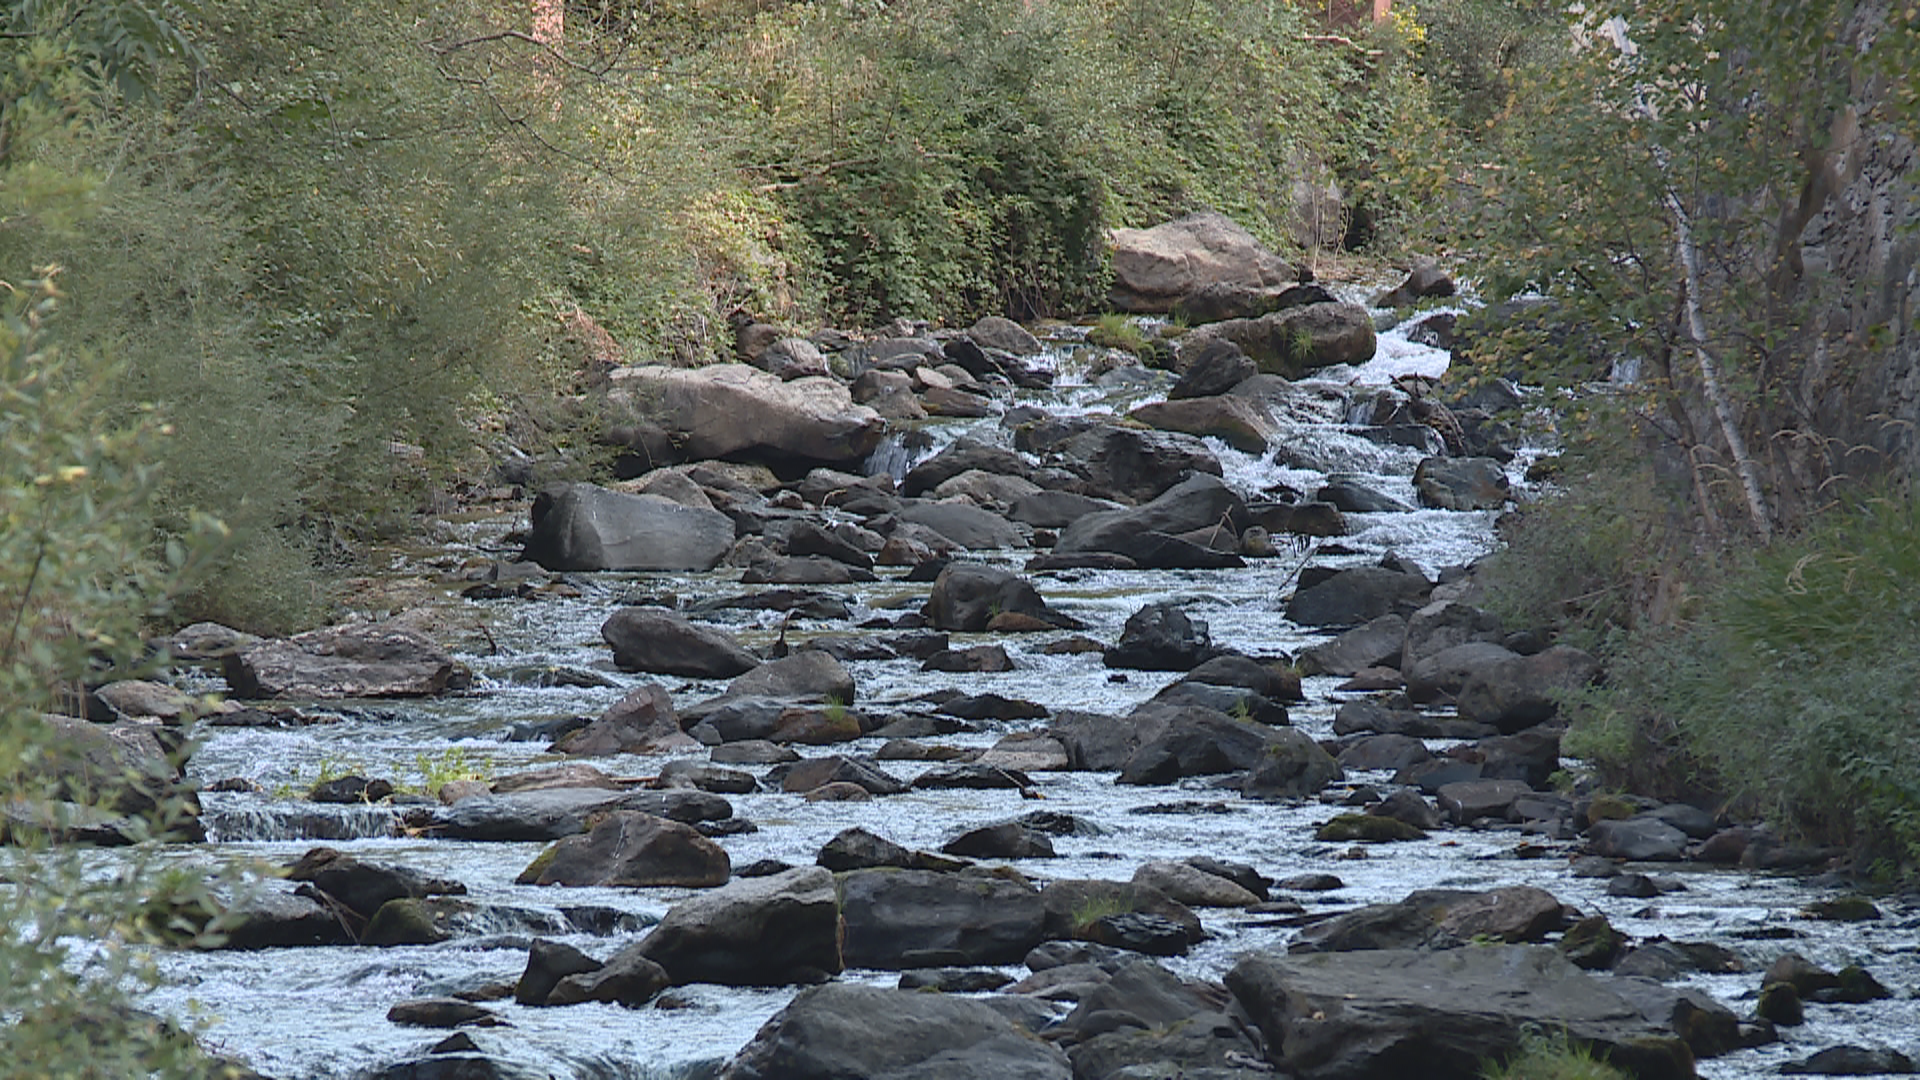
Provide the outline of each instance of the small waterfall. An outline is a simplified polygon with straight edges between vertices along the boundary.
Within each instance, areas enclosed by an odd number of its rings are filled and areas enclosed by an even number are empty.
[[[201,819],[211,843],[226,843],[313,840],[349,840],[392,837],[399,834],[398,810],[391,807],[363,804],[329,805],[294,802],[237,802],[203,796],[206,802]]]

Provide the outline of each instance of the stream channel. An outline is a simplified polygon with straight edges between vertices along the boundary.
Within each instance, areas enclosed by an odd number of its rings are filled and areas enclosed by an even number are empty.
[[[638,596],[699,599],[750,591],[726,567],[708,574],[567,574],[579,596],[465,601],[494,644],[459,656],[476,674],[473,690],[432,700],[323,704],[338,721],[292,729],[205,728],[189,773],[202,784],[241,776],[262,790],[202,795],[209,842],[170,849],[168,859],[198,868],[285,863],[318,844],[464,881],[479,912],[443,945],[166,952],[157,956],[165,982],[145,1004],[200,1025],[208,1044],[280,1080],[355,1076],[419,1055],[446,1033],[393,1025],[385,1016],[395,1002],[519,977],[533,936],[553,937],[605,958],[693,890],[535,887],[511,884],[544,844],[438,841],[401,835],[389,806],[321,806],[300,798],[319,774],[349,771],[418,784],[429,761],[463,760],[496,776],[555,762],[543,741],[512,741],[514,724],[602,712],[635,684],[659,680],[680,706],[715,694],[722,685],[616,671],[598,629],[615,607]],[[767,858],[804,866],[833,835],[856,824],[913,849],[935,850],[963,830],[1045,807],[1096,822],[1104,835],[1055,837],[1059,858],[1016,863],[1033,878],[1129,878],[1143,860],[1204,855],[1249,863],[1271,878],[1330,871],[1345,883],[1332,892],[1285,894],[1315,913],[1401,899],[1415,888],[1535,885],[1634,937],[1723,943],[1744,959],[1745,973],[1684,976],[1747,1016],[1764,966],[1789,948],[1832,970],[1859,962],[1896,993],[1868,1006],[1809,1005],[1806,1026],[1784,1030],[1782,1043],[1701,1063],[1701,1075],[1723,1079],[1773,1073],[1782,1062],[1840,1042],[1920,1051],[1918,912],[1885,901],[1882,921],[1848,924],[1808,920],[1800,909],[1837,891],[1800,878],[1682,863],[1646,869],[1680,878],[1685,888],[1650,901],[1606,896],[1606,881],[1568,872],[1578,845],[1500,829],[1440,829],[1429,840],[1354,848],[1313,839],[1341,792],[1298,804],[1254,802],[1195,778],[1170,787],[1120,787],[1110,773],[1034,773],[1038,804],[1011,790],[923,790],[866,802],[814,802],[769,790],[730,798],[759,831],[719,839],[736,868]],[[1351,534],[1317,552],[1287,550],[1242,569],[1207,571],[1065,571],[1031,576],[1048,603],[1086,624],[1085,635],[1112,643],[1128,616],[1150,602],[1172,599],[1210,626],[1214,642],[1258,655],[1297,651],[1329,636],[1288,623],[1281,609],[1303,560],[1336,566],[1372,564],[1391,551],[1432,571],[1466,564],[1494,547],[1493,511],[1350,514]],[[701,1077],[740,1048],[795,992],[691,984],[671,991],[673,1006],[531,1008],[493,1001],[510,1025],[472,1033],[488,1055],[558,1077]],[[1422,451],[1370,441],[1349,419],[1352,405],[1401,374],[1440,375],[1448,354],[1410,342],[1403,327],[1382,332],[1377,357],[1365,366],[1324,369],[1300,384],[1312,406],[1283,419],[1285,455],[1256,458],[1216,444],[1228,483],[1246,495],[1277,485],[1310,491],[1337,471],[1417,506],[1411,475]],[[1050,656],[1040,649],[1060,634],[954,635],[954,648],[991,640],[1004,644],[1017,666],[1005,674],[926,674],[915,660],[851,661],[860,708],[891,712],[941,686],[1027,699],[1048,707],[1123,714],[1177,676],[1136,670],[1117,682],[1098,654]],[[447,523],[438,551],[395,558],[392,575],[449,578],[454,567],[515,556],[507,532],[526,527],[525,503]],[[1212,939],[1166,964],[1183,976],[1217,980],[1244,950],[1284,948],[1296,930],[1277,919],[1226,909],[1199,910]],[[1060,376],[1052,391],[1019,392],[1015,400],[1059,413],[1122,411],[1166,394],[1167,375],[1103,386],[1076,371],[1072,341],[1049,345]],[[828,589],[854,602],[855,620],[917,607],[928,589],[884,568],[877,583]],[[1339,678],[1310,677],[1292,723],[1317,739],[1331,738]],[[895,470],[961,434],[1006,445],[1008,433],[993,418],[925,424],[933,443],[912,454],[890,444]],[[704,615],[755,648],[773,643],[782,615],[733,609]],[[938,741],[978,748],[1039,721],[994,722]],[[627,756],[593,762],[615,776],[652,776],[663,759]],[[598,686],[540,686],[525,673],[549,669],[594,672]],[[885,770],[908,782],[931,764],[886,760]],[[801,621],[789,628],[789,642],[844,625]],[[892,986],[897,973],[854,970],[841,978]],[[1029,551],[980,556],[1017,572]],[[825,751],[871,755],[880,742],[871,738]],[[1350,773],[1341,787],[1387,782],[1387,773]],[[1525,496],[1524,452],[1510,468],[1515,493]]]

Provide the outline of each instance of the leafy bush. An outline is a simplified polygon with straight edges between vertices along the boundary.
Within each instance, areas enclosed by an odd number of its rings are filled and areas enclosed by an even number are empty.
[[[1628,1080],[1628,1074],[1598,1058],[1587,1048],[1574,1044],[1566,1035],[1548,1036],[1534,1034],[1525,1038],[1518,1052],[1506,1061],[1487,1064],[1480,1074],[1483,1080]]]

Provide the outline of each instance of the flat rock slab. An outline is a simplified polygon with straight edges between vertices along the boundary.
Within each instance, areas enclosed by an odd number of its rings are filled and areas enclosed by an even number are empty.
[[[1606,980],[1585,974],[1550,947],[1490,945],[1433,952],[1398,950],[1292,956],[1258,952],[1241,959],[1225,978],[1228,987],[1278,1053],[1276,1065],[1299,1080],[1371,1080],[1378,1077],[1419,1076],[1427,1080],[1477,1080],[1486,1058],[1512,1054],[1529,1028],[1547,1022],[1577,1044],[1590,1046],[1642,1080],[1686,1080],[1695,1076],[1691,1051],[1672,1031],[1651,1020]]]
[[[245,699],[277,698],[318,699],[431,696],[448,690],[458,667],[447,652],[418,634],[373,624],[318,629],[284,639],[262,642],[226,656],[223,671],[234,696]]]

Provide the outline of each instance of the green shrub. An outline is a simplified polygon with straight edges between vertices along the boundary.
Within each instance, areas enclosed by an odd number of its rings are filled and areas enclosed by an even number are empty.
[[[1533,1034],[1524,1038],[1517,1053],[1504,1061],[1488,1063],[1481,1071],[1482,1080],[1629,1080],[1629,1074],[1596,1057],[1589,1049],[1575,1044],[1564,1034],[1553,1037]]]

